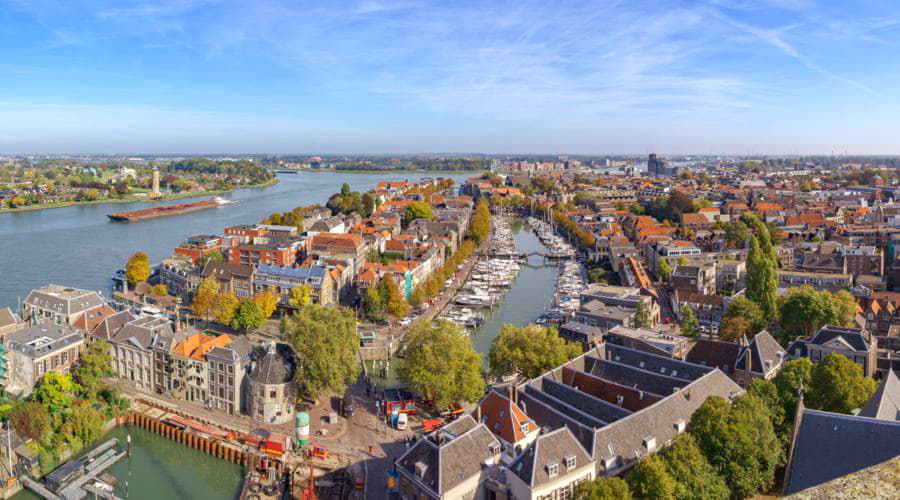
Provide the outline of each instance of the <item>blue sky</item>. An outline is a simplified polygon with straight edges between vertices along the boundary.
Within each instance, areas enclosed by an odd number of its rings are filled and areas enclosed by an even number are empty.
[[[521,1],[452,2],[386,1],[242,2],[191,0],[175,1],[0,1],[0,153],[125,152],[305,152],[388,153],[447,152],[526,153],[803,153],[900,154],[900,2],[867,0],[823,2],[801,0],[615,1]]]

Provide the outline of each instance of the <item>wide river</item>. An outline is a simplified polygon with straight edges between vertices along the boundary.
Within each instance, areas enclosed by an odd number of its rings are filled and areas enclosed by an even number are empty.
[[[111,277],[117,269],[122,268],[130,255],[137,251],[144,251],[154,263],[172,254],[175,247],[192,234],[220,234],[225,226],[256,223],[272,213],[315,203],[323,204],[347,182],[352,190],[367,191],[383,180],[418,180],[424,177],[451,177],[459,183],[474,173],[423,173],[415,172],[377,173],[302,172],[294,174],[279,174],[279,183],[267,188],[237,190],[223,196],[238,203],[174,217],[167,217],[132,223],[114,223],[106,217],[107,213],[147,207],[152,203],[79,205],[45,210],[0,214],[0,307],[8,305],[15,309],[31,290],[52,283],[98,291],[108,295]]]

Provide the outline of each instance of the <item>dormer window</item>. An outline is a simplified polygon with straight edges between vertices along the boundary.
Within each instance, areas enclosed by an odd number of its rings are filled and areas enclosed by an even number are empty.
[[[678,434],[680,434],[685,431],[686,427],[686,423],[684,419],[680,419],[675,421],[674,426],[675,429]]]
[[[529,426],[527,422],[525,423],[521,423],[520,425],[520,429],[523,434],[527,434],[529,431]]]
[[[643,439],[642,444],[647,452],[651,452],[655,450],[656,446],[656,440],[654,436],[648,436]]]
[[[576,464],[576,456],[574,455],[568,455],[570,456],[566,456],[564,460],[567,471],[570,471],[575,468]]]
[[[545,466],[546,468],[547,473],[550,478],[556,477],[558,475],[559,469],[559,463],[554,461],[549,463]]]
[[[497,455],[500,453],[501,447],[498,443],[491,443],[489,446],[489,452],[493,455]]]

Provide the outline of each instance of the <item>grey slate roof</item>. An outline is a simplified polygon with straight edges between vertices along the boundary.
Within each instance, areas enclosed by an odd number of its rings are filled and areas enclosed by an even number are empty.
[[[243,359],[245,362],[249,360],[253,350],[253,346],[246,337],[241,336],[239,337],[232,337],[232,342],[224,347],[220,346],[216,346],[209,350],[206,354],[207,359],[213,359],[234,362]]]
[[[750,368],[751,372],[765,375],[773,370],[777,370],[786,356],[786,352],[781,347],[775,339],[765,330],[763,330],[753,337],[746,349],[744,349],[737,361],[736,365],[744,369],[746,365],[747,357],[750,356],[751,363]],[[770,362],[768,368],[766,368],[766,362]]]
[[[831,325],[825,325],[816,332],[809,341],[810,344],[823,345],[832,340],[839,337],[846,342],[857,351],[868,351],[869,347],[867,338],[868,332],[860,329],[838,327]]]
[[[465,481],[482,473],[482,467],[485,462],[492,464],[499,462],[499,457],[491,453],[492,444],[499,450],[500,443],[484,424],[477,423],[470,415],[466,415],[429,437],[421,439],[398,460],[398,466],[404,469],[406,473],[433,491],[439,496]],[[424,475],[421,479],[416,476],[416,464],[420,462],[427,467]],[[443,437],[443,443],[437,444],[434,439]]]
[[[97,325],[91,333],[93,337],[109,341],[113,339],[120,329],[127,323],[136,319],[135,316],[128,311],[122,311],[112,315],[104,317],[102,321]]]
[[[38,290],[33,290],[25,300],[25,303],[31,305],[44,309],[50,309],[66,315],[74,314],[103,305],[104,301],[96,292],[65,287],[58,285],[50,285]]]
[[[275,348],[268,351],[258,362],[249,375],[250,379],[254,382],[270,385],[276,385],[290,382],[293,378],[295,365],[293,351],[286,345],[282,344],[278,344]]]
[[[565,459],[570,456],[575,458],[574,472],[586,465],[594,463],[590,455],[566,427],[562,427],[540,436],[524,450],[522,454],[510,465],[509,469],[528,485],[533,488],[555,479],[548,475],[547,465],[554,462],[558,464],[558,477],[563,477],[570,472],[565,465]]]
[[[787,465],[789,475],[783,491],[785,495],[797,492],[891,459],[900,455],[900,422],[803,409],[793,448],[791,463]]]
[[[647,407],[596,431],[593,454],[595,460],[609,456],[619,456],[630,460],[646,455],[642,441],[649,436],[654,437],[658,447],[677,436],[676,422],[687,423],[697,408],[710,396],[716,395],[727,398],[739,395],[745,391],[720,370],[714,370],[702,376],[677,392]]]
[[[79,342],[83,340],[82,335],[73,329],[65,325],[40,324],[32,327],[22,329],[8,334],[5,338],[6,347],[10,350],[15,350],[33,359],[41,357]]]
[[[857,416],[874,418],[882,420],[891,420],[900,421],[900,379],[893,370],[888,370],[884,378],[879,385],[875,392]]]
[[[150,349],[154,342],[158,343],[157,337],[160,337],[165,343],[166,339],[174,335],[172,324],[168,319],[149,316],[144,316],[132,320],[124,325],[116,332],[111,341],[115,343],[129,343],[134,347],[147,350]]]

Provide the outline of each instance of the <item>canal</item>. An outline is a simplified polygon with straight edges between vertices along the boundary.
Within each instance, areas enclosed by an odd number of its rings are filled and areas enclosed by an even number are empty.
[[[175,247],[192,234],[220,234],[225,226],[256,223],[272,213],[315,203],[322,204],[346,182],[354,190],[364,191],[373,188],[377,182],[385,180],[417,180],[423,177],[451,177],[459,183],[475,173],[437,173],[401,172],[386,174],[323,172],[302,172],[294,174],[279,174],[279,183],[267,188],[237,190],[222,196],[238,203],[175,217],[161,218],[134,223],[114,223],[106,217],[107,213],[149,207],[150,203],[78,205],[61,208],[0,214],[0,307],[9,306],[16,310],[18,299],[23,300],[31,290],[52,283],[107,292],[115,269],[123,268],[129,256],[137,251],[145,251],[153,263],[171,255]]]
[[[132,455],[121,460],[107,471],[118,479],[114,493],[121,498],[137,500],[176,499],[211,500],[234,499],[239,495],[243,473],[243,467],[212,456],[135,426],[120,426],[112,430],[96,444],[100,444],[113,437],[117,438],[124,447],[128,434],[132,439]],[[24,491],[12,497],[15,500],[28,500],[41,498],[30,491]]]
[[[476,329],[469,330],[472,334],[471,339],[477,351],[482,354],[482,360],[486,370],[488,366],[488,352],[501,327],[506,324],[523,326],[536,320],[550,304],[554,293],[558,266],[538,256],[529,256],[527,265],[523,266],[501,303],[492,309],[483,310],[486,317],[485,323]],[[518,250],[526,253],[547,251],[532,229],[520,218],[512,218],[510,225]],[[382,387],[395,387],[402,384],[396,377],[396,359],[389,362],[387,378],[379,377],[385,362],[366,361],[366,368],[375,383]]]

